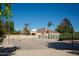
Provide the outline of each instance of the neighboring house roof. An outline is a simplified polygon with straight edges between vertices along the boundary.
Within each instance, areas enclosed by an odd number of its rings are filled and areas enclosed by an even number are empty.
[[[58,33],[58,32],[45,28],[40,28],[42,29],[38,29],[37,32],[38,33]]]

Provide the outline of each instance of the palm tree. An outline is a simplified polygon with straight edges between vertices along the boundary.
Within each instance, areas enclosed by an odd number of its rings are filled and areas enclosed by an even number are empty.
[[[47,25],[48,27],[49,30],[49,26],[50,28],[52,25],[52,21],[49,21]]]
[[[0,3],[0,35],[2,37],[4,34],[3,22],[2,22],[2,18],[5,17],[6,20],[10,22],[11,21],[11,17],[12,17],[12,10],[11,10],[11,4],[10,3],[3,3],[4,4]],[[9,23],[9,26],[8,27],[9,27],[9,31],[10,31],[10,23]],[[4,7],[4,8],[3,7]],[[4,10],[3,10],[4,9]]]
[[[4,6],[5,6],[4,13],[4,17],[5,17],[7,22],[9,22],[9,24],[7,30],[10,30],[8,32],[12,31],[10,29],[11,17],[13,16],[12,12],[11,8],[12,10],[11,5],[11,3],[5,3]]]
[[[49,21],[47,25],[48,27],[47,31],[48,35],[48,39],[49,37],[49,30],[48,32],[49,27],[53,26],[52,25],[52,21]]]

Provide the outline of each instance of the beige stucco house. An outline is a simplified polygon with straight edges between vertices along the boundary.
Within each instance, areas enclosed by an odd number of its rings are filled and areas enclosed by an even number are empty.
[[[34,29],[30,32],[33,33],[35,33],[37,35],[42,35],[49,34],[58,35],[60,34],[56,31],[51,30],[46,28],[41,28],[39,29]]]
[[[58,38],[59,36],[61,34],[56,31],[51,30],[46,28],[42,28],[38,29],[34,29],[30,32],[38,36],[44,37],[48,37],[48,34],[50,38],[52,35],[52,38]]]

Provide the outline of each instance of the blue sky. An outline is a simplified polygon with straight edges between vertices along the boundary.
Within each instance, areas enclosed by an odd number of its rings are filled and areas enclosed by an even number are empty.
[[[36,28],[36,29],[44,27],[47,27],[47,23],[50,21],[52,21],[53,25],[51,27],[52,30],[56,30],[54,29],[59,25],[63,18],[68,17],[66,18],[70,19],[71,22],[75,30],[75,31],[79,31],[79,4],[61,4],[63,3],[60,4],[56,3],[58,4],[53,3],[49,4],[51,3],[47,4],[49,3],[42,3],[44,4],[38,3],[34,4],[36,3],[14,3],[16,4],[12,4],[12,9],[14,16],[12,18],[13,22],[14,20],[15,25],[15,29],[18,30],[22,30],[24,26],[24,23],[29,23],[29,28],[32,29]]]

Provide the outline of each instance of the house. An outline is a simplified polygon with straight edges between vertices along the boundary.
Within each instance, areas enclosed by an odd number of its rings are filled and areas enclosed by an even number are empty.
[[[56,31],[51,30],[46,28],[42,28],[38,29],[34,29],[30,32],[33,33],[35,33],[35,35],[45,35],[49,34],[54,35],[59,35],[60,33]]]
[[[47,38],[48,40],[48,37],[52,39],[58,39],[60,34],[60,33],[57,32],[46,28],[41,28],[39,29],[34,29],[31,31],[32,35],[36,35],[39,36],[40,39],[46,39]]]

